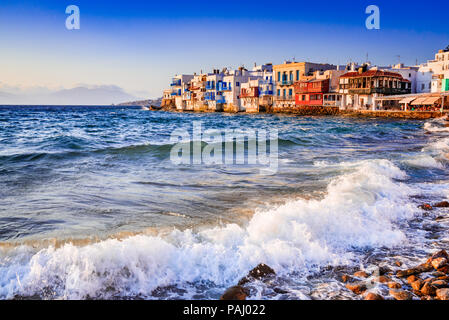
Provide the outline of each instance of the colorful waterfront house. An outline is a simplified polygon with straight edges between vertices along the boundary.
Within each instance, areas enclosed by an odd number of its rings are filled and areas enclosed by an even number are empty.
[[[262,79],[255,79],[253,80],[249,80],[248,82],[242,83],[241,88],[240,97],[241,103],[241,107],[248,113],[255,113],[259,112],[259,82]]]
[[[163,91],[163,96],[161,104],[161,107],[166,107],[170,108],[175,107],[175,100],[173,96],[172,95],[172,90],[170,89],[168,89]]]
[[[313,76],[313,73],[317,71],[336,70],[337,66],[326,64],[320,64],[305,62],[294,62],[286,61],[282,64],[273,66],[273,70],[275,81],[273,109],[275,111],[287,111],[290,109],[294,109],[296,104],[295,102],[294,83],[301,80],[304,80],[304,77],[309,77]]]
[[[177,75],[172,79],[171,88],[171,95],[173,98],[175,102],[176,109],[180,111],[184,110],[186,105],[186,100],[184,100],[185,96],[183,96],[183,94],[188,88],[190,84],[190,82],[193,78],[193,75]]]
[[[190,102],[188,102],[188,109],[198,112],[203,112],[208,110],[208,105],[205,99],[207,76],[208,75],[202,74],[198,75],[195,75],[191,82],[190,88],[191,96]]]
[[[208,105],[208,111],[214,111],[216,112],[223,111],[223,92],[222,88],[223,84],[223,78],[225,75],[226,69],[221,72],[217,69],[218,70],[213,70],[213,73],[207,75],[206,80],[206,85],[205,100]]]
[[[411,82],[405,79],[398,73],[383,71],[376,69],[367,70],[366,67],[360,67],[358,71],[346,73],[340,77],[339,88],[339,92],[343,97],[342,107],[345,109],[364,110],[381,110],[382,106],[376,103],[377,98],[390,95],[402,95],[411,93]]]
[[[329,93],[330,83],[329,79],[314,79],[312,80],[306,80],[295,82],[295,102],[296,106],[301,107],[320,106],[324,106],[324,94]]]
[[[241,95],[241,85],[247,82],[251,78],[251,74],[248,70],[243,67],[238,68],[240,69],[228,71],[226,75],[224,76],[222,86],[223,99],[224,101],[223,107],[223,111],[228,112],[240,112],[245,111],[241,105],[240,93]]]

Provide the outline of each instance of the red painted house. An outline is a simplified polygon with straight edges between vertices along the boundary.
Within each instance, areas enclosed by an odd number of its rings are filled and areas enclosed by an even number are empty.
[[[329,79],[315,80],[309,80],[299,81],[295,83],[295,98],[296,106],[324,106],[324,94],[329,92],[330,87],[330,83]]]

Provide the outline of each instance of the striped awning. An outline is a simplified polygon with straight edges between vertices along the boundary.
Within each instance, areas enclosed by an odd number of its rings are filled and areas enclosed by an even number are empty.
[[[412,102],[412,101],[416,99],[416,97],[408,97],[406,98],[405,98],[399,101],[400,104],[408,104]]]
[[[441,98],[442,97],[428,97],[424,102],[423,104],[426,105],[432,105],[438,102]]]
[[[424,103],[427,99],[427,97],[421,97],[419,98],[418,98],[411,103],[411,105],[425,105],[425,103]]]

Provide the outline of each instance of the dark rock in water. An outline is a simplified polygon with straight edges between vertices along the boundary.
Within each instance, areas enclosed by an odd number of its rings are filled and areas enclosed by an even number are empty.
[[[436,291],[436,295],[439,300],[449,300],[449,288],[442,288],[444,289],[439,289]]]
[[[233,286],[225,291],[225,293],[221,296],[220,300],[246,300],[247,296],[249,295],[245,288],[244,288],[240,286]]]
[[[358,278],[367,278],[369,277],[368,273],[367,273],[364,271],[359,271],[355,273],[354,272],[354,276]]]
[[[420,205],[419,208],[426,211],[432,211],[433,209],[433,207],[429,204],[422,204],[424,205]]]
[[[445,288],[449,288],[449,283],[447,281],[443,280],[435,280],[431,282],[432,285],[438,289]]]
[[[390,282],[386,285],[391,289],[401,289],[402,287],[402,285],[400,283],[392,281],[393,282]]]
[[[438,203],[432,206],[435,208],[449,208],[449,203],[448,201],[445,201]]]
[[[408,283],[411,284],[416,281],[420,280],[416,275],[412,275],[408,277],[407,280]]]
[[[397,271],[396,276],[400,278],[403,278],[418,274],[426,272],[429,272],[433,270],[433,266],[429,263],[424,263],[426,264],[422,264],[414,268],[412,268],[405,270],[401,270]]]
[[[411,287],[416,291],[420,291],[424,284],[424,281],[423,281],[419,279],[420,280],[417,280],[411,283]]]
[[[259,264],[259,265],[250,271],[247,276],[243,278],[239,281],[238,285],[243,285],[254,280],[262,280],[268,277],[275,275],[275,271],[270,267],[264,264]]]
[[[380,266],[382,267],[379,267],[378,271],[380,276],[386,275],[387,274],[391,272],[392,270],[388,267],[384,266]]]
[[[396,300],[412,300],[413,295],[410,292],[402,290],[391,289],[389,292],[390,295]]]
[[[433,260],[439,258],[445,258],[449,260],[449,256],[447,252],[445,250],[441,250],[441,251],[434,253],[427,261],[427,263],[431,263],[432,261]]]
[[[281,294],[286,294],[289,292],[284,290],[283,290],[279,288],[275,288],[272,290],[276,293]]]
[[[445,274],[449,274],[449,265],[444,265],[444,266],[438,269],[438,271]]]
[[[447,259],[443,257],[438,257],[440,258],[433,259],[431,263],[433,267],[437,270],[447,265],[448,261]]]
[[[424,284],[420,291],[421,291],[422,294],[426,296],[435,296],[437,288],[428,282]]]
[[[365,283],[360,282],[358,283],[350,283],[346,284],[346,288],[354,293],[354,294],[359,295],[363,293],[367,290],[367,287]]]
[[[377,301],[384,300],[384,299],[381,295],[374,293],[369,293],[365,296],[364,300]]]

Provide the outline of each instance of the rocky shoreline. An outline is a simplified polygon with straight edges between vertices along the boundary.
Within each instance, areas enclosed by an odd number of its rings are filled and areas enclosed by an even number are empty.
[[[393,267],[388,267],[379,262],[376,268],[367,270],[361,269],[352,269],[348,267],[328,267],[332,272],[336,273],[340,272],[339,280],[344,286],[348,292],[353,294],[352,299],[359,300],[449,300],[449,255],[446,250],[438,250],[421,263],[411,268],[403,268],[402,262],[396,260]],[[252,270],[234,286],[225,291],[219,300],[245,300],[253,295],[252,283],[259,281],[269,285],[273,284],[276,274],[274,270],[265,264],[261,264]],[[449,202],[445,201],[432,205],[425,203],[418,207],[424,211],[432,211],[439,208],[449,208]],[[272,291],[281,294],[288,293],[278,288],[272,288]],[[340,274],[343,269],[344,273]]]
[[[440,118],[448,115],[448,112],[432,111],[382,111],[360,110],[340,110],[334,107],[304,107],[302,108],[294,108],[279,110],[269,110],[265,112],[258,112],[261,114],[286,114],[302,116],[338,116],[362,118],[384,118],[399,119],[422,120],[426,120]],[[162,104],[160,109],[154,111],[178,112],[201,113],[212,113],[216,111],[186,111],[178,110],[171,105],[166,105]],[[236,112],[226,112],[229,113],[238,113]],[[251,114],[258,114],[256,113],[248,113]]]

